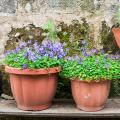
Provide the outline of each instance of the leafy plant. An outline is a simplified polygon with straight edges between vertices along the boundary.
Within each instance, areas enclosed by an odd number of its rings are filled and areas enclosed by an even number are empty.
[[[8,50],[6,54],[5,61],[6,65],[17,68],[23,69],[27,69],[27,68],[31,69],[48,68],[58,66],[60,65],[60,59],[62,59],[66,54],[66,52],[64,52],[62,44],[60,42],[56,42],[54,43],[49,40],[42,43],[42,45],[39,45],[36,41],[33,45],[31,40],[26,43],[25,42],[21,42],[21,44],[13,50],[9,51]]]
[[[65,61],[62,64],[62,73],[61,71],[60,75],[66,78],[74,79],[79,78],[80,80],[89,81],[110,80],[115,79],[119,79],[120,77],[120,56],[118,54],[114,55],[116,56],[103,53],[103,51],[102,49],[100,53],[96,48],[95,50],[95,48],[90,51],[83,50],[82,52],[83,54],[80,58],[80,56],[71,57],[67,57]]]
[[[35,27],[33,24],[29,24],[29,25],[22,28],[12,28],[12,30],[8,35],[9,39],[6,44],[5,49],[6,50],[11,50],[16,48],[16,46],[18,46],[21,41],[26,42],[28,42],[30,40],[40,43],[44,40],[45,36],[41,35],[45,32],[44,31],[43,29],[39,27]]]
[[[65,48],[69,48],[68,54],[71,56],[80,52],[81,50],[80,51],[81,45],[81,40],[82,42],[85,38],[88,43],[88,46],[86,47],[91,48],[93,47],[93,44],[94,42],[92,36],[89,34],[91,33],[90,30],[89,24],[88,24],[84,18],[83,18],[81,23],[77,20],[73,20],[71,24],[69,25],[68,25],[63,22],[62,22],[57,26],[59,31],[58,32],[58,37],[59,37],[61,42],[63,43]]]

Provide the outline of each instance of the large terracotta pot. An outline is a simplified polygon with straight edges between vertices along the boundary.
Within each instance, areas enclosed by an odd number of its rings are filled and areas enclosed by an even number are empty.
[[[15,99],[17,103],[17,107],[20,109],[25,110],[41,110],[49,108],[51,105],[51,103],[55,94],[57,85],[57,76],[61,69],[60,67],[56,67],[47,69],[33,69],[35,70],[29,69],[25,69],[23,70],[10,67],[6,66],[4,70],[10,74],[10,80],[12,92]]]
[[[113,28],[112,30],[114,34],[115,38],[119,48],[120,48],[120,28]]]
[[[110,81],[106,81],[94,82],[88,82],[77,80],[72,80],[71,82],[72,94],[77,106],[77,108],[82,110],[92,112],[97,111],[103,109],[104,106],[107,100],[109,93],[110,85]]]

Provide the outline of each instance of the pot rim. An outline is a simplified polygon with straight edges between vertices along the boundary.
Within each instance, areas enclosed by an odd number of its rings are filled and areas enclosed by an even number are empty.
[[[21,69],[8,66],[5,66],[5,71],[6,73],[15,74],[28,75],[34,75],[47,74],[52,74],[57,73],[61,71],[61,67],[60,66],[51,68],[47,68],[37,69]]]
[[[95,80],[89,81],[81,80],[78,78],[74,78],[76,79],[71,79],[71,82],[74,81],[82,82],[87,83],[97,83],[101,82],[112,81],[110,80],[101,79],[99,80]]]
[[[112,31],[114,32],[116,30],[120,30],[120,28],[119,27],[115,28],[113,26]]]

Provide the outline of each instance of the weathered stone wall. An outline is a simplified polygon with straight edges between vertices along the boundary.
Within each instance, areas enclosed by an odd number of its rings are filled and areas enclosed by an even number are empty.
[[[99,41],[99,33],[101,26],[101,21],[106,20],[109,26],[111,26],[115,21],[115,14],[117,10],[118,6],[120,2],[119,0],[0,0],[0,54],[2,54],[3,53],[5,44],[8,39],[9,39],[7,35],[11,30],[12,27],[19,28],[31,23],[35,24],[36,26],[40,26],[44,23],[45,23],[47,19],[52,18],[56,23],[60,23],[58,22],[63,21],[69,24],[71,21],[71,20],[75,19],[79,20],[84,17],[89,23],[92,27],[91,27],[94,34],[94,39]]]

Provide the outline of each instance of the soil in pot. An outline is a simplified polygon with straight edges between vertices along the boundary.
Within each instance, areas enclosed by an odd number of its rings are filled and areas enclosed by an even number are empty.
[[[49,108],[51,106],[53,98],[56,92],[57,82],[57,78],[58,74],[61,69],[60,67],[51,68],[47,69],[40,69],[34,70],[26,69],[22,70],[6,66],[4,70],[10,74],[10,80],[12,92],[17,104],[17,106],[19,109],[26,110],[41,110]]]
[[[108,97],[110,88],[110,81],[106,81],[94,82],[88,82],[77,80],[72,80],[71,83],[72,94],[78,109],[80,109],[86,111],[92,112],[97,111],[103,109]]]

